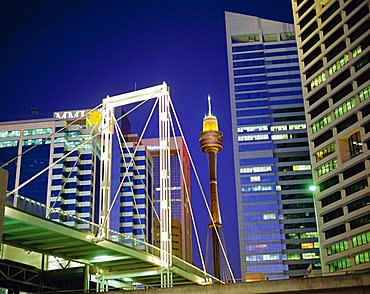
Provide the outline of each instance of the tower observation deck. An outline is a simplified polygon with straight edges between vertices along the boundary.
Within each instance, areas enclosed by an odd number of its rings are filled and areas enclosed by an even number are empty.
[[[209,166],[209,173],[211,214],[213,220],[209,225],[212,231],[213,264],[214,268],[214,276],[220,279],[220,246],[218,232],[222,226],[221,218],[218,199],[217,176],[217,153],[221,151],[223,147],[223,133],[219,131],[217,118],[212,114],[211,107],[211,99],[208,95],[208,113],[203,120],[203,131],[199,134],[200,148],[202,151],[208,154]]]

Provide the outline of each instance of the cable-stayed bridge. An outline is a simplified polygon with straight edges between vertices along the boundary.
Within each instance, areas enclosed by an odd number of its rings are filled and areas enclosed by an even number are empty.
[[[132,92],[105,98],[101,104],[85,114],[86,116],[99,110],[90,134],[83,142],[64,151],[62,156],[54,159],[49,166],[41,170],[6,194],[5,216],[3,222],[4,235],[3,242],[15,246],[95,267],[98,271],[95,275],[99,291],[106,291],[110,282],[121,288],[131,285],[170,287],[174,285],[186,283],[207,284],[222,281],[208,274],[201,249],[188,189],[185,185],[186,200],[190,210],[193,227],[202,264],[202,270],[172,255],[171,217],[171,190],[170,137],[176,135],[175,126],[181,135],[190,157],[190,161],[212,224],[216,226],[183,134],[175,109],[170,98],[168,84],[164,84]],[[157,213],[152,202],[154,213],[160,224],[160,249],[140,239],[110,230],[110,218],[113,207],[131,168],[136,169],[134,158],[152,116],[158,105],[158,127],[160,170],[160,211]],[[17,194],[20,189],[70,156],[80,148],[92,142],[96,137],[100,142],[100,169],[99,220],[97,224],[64,212],[57,204],[61,196],[60,192],[45,205]],[[145,103],[150,100],[155,101],[144,126],[137,145],[130,153],[131,159],[126,162],[123,150],[130,150],[118,125],[118,121]],[[125,169],[117,191],[112,191],[112,142],[114,132],[117,136]],[[137,103],[135,106],[119,118],[115,117],[114,108]],[[220,250],[223,254],[229,276],[235,282],[221,238],[217,232],[217,237],[220,241]],[[76,165],[68,166],[66,183]],[[182,177],[185,177],[180,158],[179,159]],[[68,125],[49,136],[54,137]],[[139,214],[138,204],[133,204]],[[33,147],[14,158],[32,150]],[[77,118],[71,125],[81,118]],[[148,197],[148,191],[144,191]]]

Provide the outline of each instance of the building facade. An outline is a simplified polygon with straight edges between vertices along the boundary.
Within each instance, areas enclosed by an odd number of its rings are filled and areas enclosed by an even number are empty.
[[[293,0],[292,2],[297,41],[308,133],[313,179],[317,189],[315,193],[324,274],[334,272],[370,269],[370,189],[369,185],[370,167],[369,159],[370,155],[370,84],[369,47],[370,37],[369,0],[364,0]]]
[[[233,145],[236,183],[241,269],[242,274],[262,273],[269,279],[280,279],[303,276],[310,265],[320,267],[318,238],[312,194],[309,190],[312,180],[306,125],[296,45],[293,25],[230,12],[225,12],[231,109],[233,134]]]
[[[121,182],[123,179],[123,184],[120,193],[120,226],[119,231],[127,235],[148,243],[152,243],[153,217],[153,163],[151,155],[146,146],[139,142],[139,137],[136,135],[125,135],[126,144],[123,142],[123,155],[121,159]]]
[[[84,116],[87,110],[77,110],[79,111],[56,112],[53,117],[0,123],[0,163],[3,164],[14,158],[16,158],[3,168],[9,170],[9,178],[8,191],[12,190],[28,180],[37,173],[55,162],[74,148],[82,143],[81,147],[73,152],[18,191],[17,194],[47,205],[58,210],[62,210],[71,215],[93,223],[95,214],[94,208],[96,196],[99,192],[97,189],[99,181],[100,143],[99,138],[92,138],[95,133],[96,126],[86,124],[87,120]],[[76,219],[54,212],[46,212],[46,217],[85,230],[90,230],[89,224],[82,222],[76,223]]]
[[[192,263],[192,238],[191,217],[187,194],[188,190],[190,201],[190,160],[182,138],[180,137],[174,137],[176,138],[171,138],[170,143],[171,192],[172,234],[172,251],[174,255],[188,262]],[[143,138],[143,144],[146,145],[151,154],[153,159],[154,177],[154,205],[159,218],[160,206],[160,177],[159,173],[160,169],[159,148],[159,138]],[[155,219],[154,228],[154,245],[160,245],[159,230],[159,223]],[[179,159],[180,158],[184,173],[184,178],[182,174]],[[175,139],[177,144],[178,148],[176,148]]]

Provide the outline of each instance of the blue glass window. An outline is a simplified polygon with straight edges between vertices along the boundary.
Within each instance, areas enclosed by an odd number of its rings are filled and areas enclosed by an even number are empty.
[[[236,103],[236,107],[237,109],[250,107],[254,107],[269,106],[270,104],[271,103],[267,100],[261,100],[257,101],[243,102],[238,102]]]
[[[262,84],[255,84],[239,86],[235,86],[235,90],[236,92],[245,91],[261,90],[265,90],[267,89],[267,85],[264,83]]]
[[[257,151],[260,150],[271,150],[274,148],[274,144],[270,143],[272,144],[267,143],[261,144],[263,143],[260,143],[256,144],[249,144],[239,145],[239,152]]]
[[[250,59],[258,58],[262,58],[264,57],[264,53],[262,52],[253,52],[251,53],[245,53],[237,54],[233,54],[233,60]]]
[[[261,68],[242,69],[238,70],[234,70],[234,76],[244,75],[248,75],[264,73],[266,72],[266,69],[263,67],[259,67]]]
[[[232,47],[232,51],[235,52],[252,51],[259,50],[263,50],[263,46],[262,44],[258,44],[256,45],[252,45],[240,46],[236,46]]]
[[[265,44],[264,47],[267,51],[269,49],[286,48],[296,48],[296,46],[295,42],[289,43],[283,42],[285,43],[271,44]]]
[[[298,65],[296,66],[281,67],[275,68],[267,68],[264,70],[268,73],[280,72],[293,71],[299,71],[299,67]]]
[[[234,83],[237,84],[244,83],[259,82],[266,81],[266,76],[264,75],[260,75],[258,76],[253,76],[237,78],[234,79]]]
[[[240,100],[252,98],[266,98],[268,97],[268,93],[266,92],[253,92],[251,93],[247,93],[235,94],[235,98],[236,100]]]
[[[237,116],[237,117],[250,116],[264,115],[268,115],[272,113],[273,112],[269,109],[255,109],[253,110],[239,110],[236,112]]]
[[[233,67],[236,68],[245,67],[256,66],[260,66],[265,64],[264,60],[252,60],[250,61],[244,61],[238,62],[234,62]],[[295,61],[296,63],[296,60]]]
[[[287,51],[271,52],[266,52],[265,55],[267,57],[281,56],[294,55],[298,55],[297,50],[293,50],[291,51]]]

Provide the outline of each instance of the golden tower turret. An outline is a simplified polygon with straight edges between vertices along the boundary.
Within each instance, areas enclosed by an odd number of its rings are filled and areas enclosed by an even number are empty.
[[[214,226],[212,222],[208,225],[212,230],[213,259],[214,271],[214,276],[220,279],[220,247],[219,240],[217,233],[222,226],[221,218],[218,199],[217,178],[217,153],[221,151],[223,147],[223,133],[219,131],[217,118],[212,114],[211,105],[211,99],[208,95],[208,113],[203,120],[203,131],[199,135],[200,147],[202,151],[208,154],[209,163],[210,189],[210,200],[212,217],[215,224]]]

